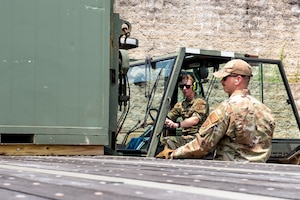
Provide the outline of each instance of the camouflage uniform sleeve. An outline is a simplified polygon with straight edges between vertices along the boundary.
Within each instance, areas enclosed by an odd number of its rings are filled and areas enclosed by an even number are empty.
[[[191,116],[195,116],[198,117],[200,122],[204,122],[205,118],[206,119],[208,112],[208,105],[206,101],[200,98],[199,98],[195,100],[195,102],[192,107],[191,111],[193,112]]]
[[[199,130],[198,134],[195,134],[196,138],[190,142],[176,149],[172,154],[172,158],[201,158],[208,154],[212,148],[214,148],[226,132],[229,122],[229,118],[226,114],[224,105],[220,104],[215,110],[211,112]]]
[[[181,117],[181,109],[182,107],[181,102],[177,102],[172,109],[168,112],[167,117],[173,121],[176,121],[177,118]]]

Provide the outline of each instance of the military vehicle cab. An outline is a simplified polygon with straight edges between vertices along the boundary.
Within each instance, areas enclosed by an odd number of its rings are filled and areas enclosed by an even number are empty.
[[[120,106],[118,126],[119,130],[116,137],[116,150],[119,154],[124,155],[147,156],[151,157],[155,156],[159,147],[159,140],[161,136],[172,134],[180,134],[180,130],[171,131],[164,127],[164,121],[169,110],[175,103],[183,98],[178,85],[181,75],[187,73],[191,74],[196,78],[197,84],[197,94],[208,101],[210,110],[229,97],[223,90],[219,80],[216,79],[212,74],[220,68],[231,59],[239,58],[251,63],[253,74],[249,88],[252,95],[272,109],[276,122],[276,128],[274,134],[272,154],[268,162],[293,163],[299,164],[300,136],[300,121],[298,112],[281,60],[262,59],[252,55],[230,52],[197,49],[193,48],[180,48],[179,52],[159,57],[151,58],[147,58],[144,60],[131,62],[127,74],[128,83],[126,88],[129,101],[124,106]]]

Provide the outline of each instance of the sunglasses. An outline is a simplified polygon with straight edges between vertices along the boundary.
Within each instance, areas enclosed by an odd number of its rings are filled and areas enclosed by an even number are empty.
[[[179,86],[182,90],[185,86],[187,90],[188,89],[193,85],[188,85],[184,84],[183,85],[179,85]]]
[[[244,77],[244,75],[232,74],[231,74],[227,76],[222,78],[222,81],[226,81],[228,77],[236,77],[240,76]]]

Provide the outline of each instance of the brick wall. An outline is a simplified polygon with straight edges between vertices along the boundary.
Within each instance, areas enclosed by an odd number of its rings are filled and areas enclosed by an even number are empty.
[[[186,1],[176,0],[115,0],[115,12],[119,13],[122,18],[130,22],[133,25],[132,36],[138,39],[140,44],[138,49],[132,50],[130,52],[131,57],[144,59],[147,55],[154,56],[177,51],[179,47],[183,46],[208,49],[212,49],[257,54],[261,57],[277,59],[283,56],[286,67],[291,69],[287,71],[291,73],[300,67],[299,47],[300,43],[300,1],[296,0],[235,0],[231,1],[211,0],[190,0]]]

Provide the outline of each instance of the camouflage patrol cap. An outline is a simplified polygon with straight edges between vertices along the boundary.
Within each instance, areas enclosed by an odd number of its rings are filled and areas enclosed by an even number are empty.
[[[235,74],[247,76],[252,76],[252,72],[251,67],[248,63],[240,59],[233,59],[225,64],[224,68],[218,71],[213,73],[214,76],[218,78],[223,78],[230,75],[231,74]]]

